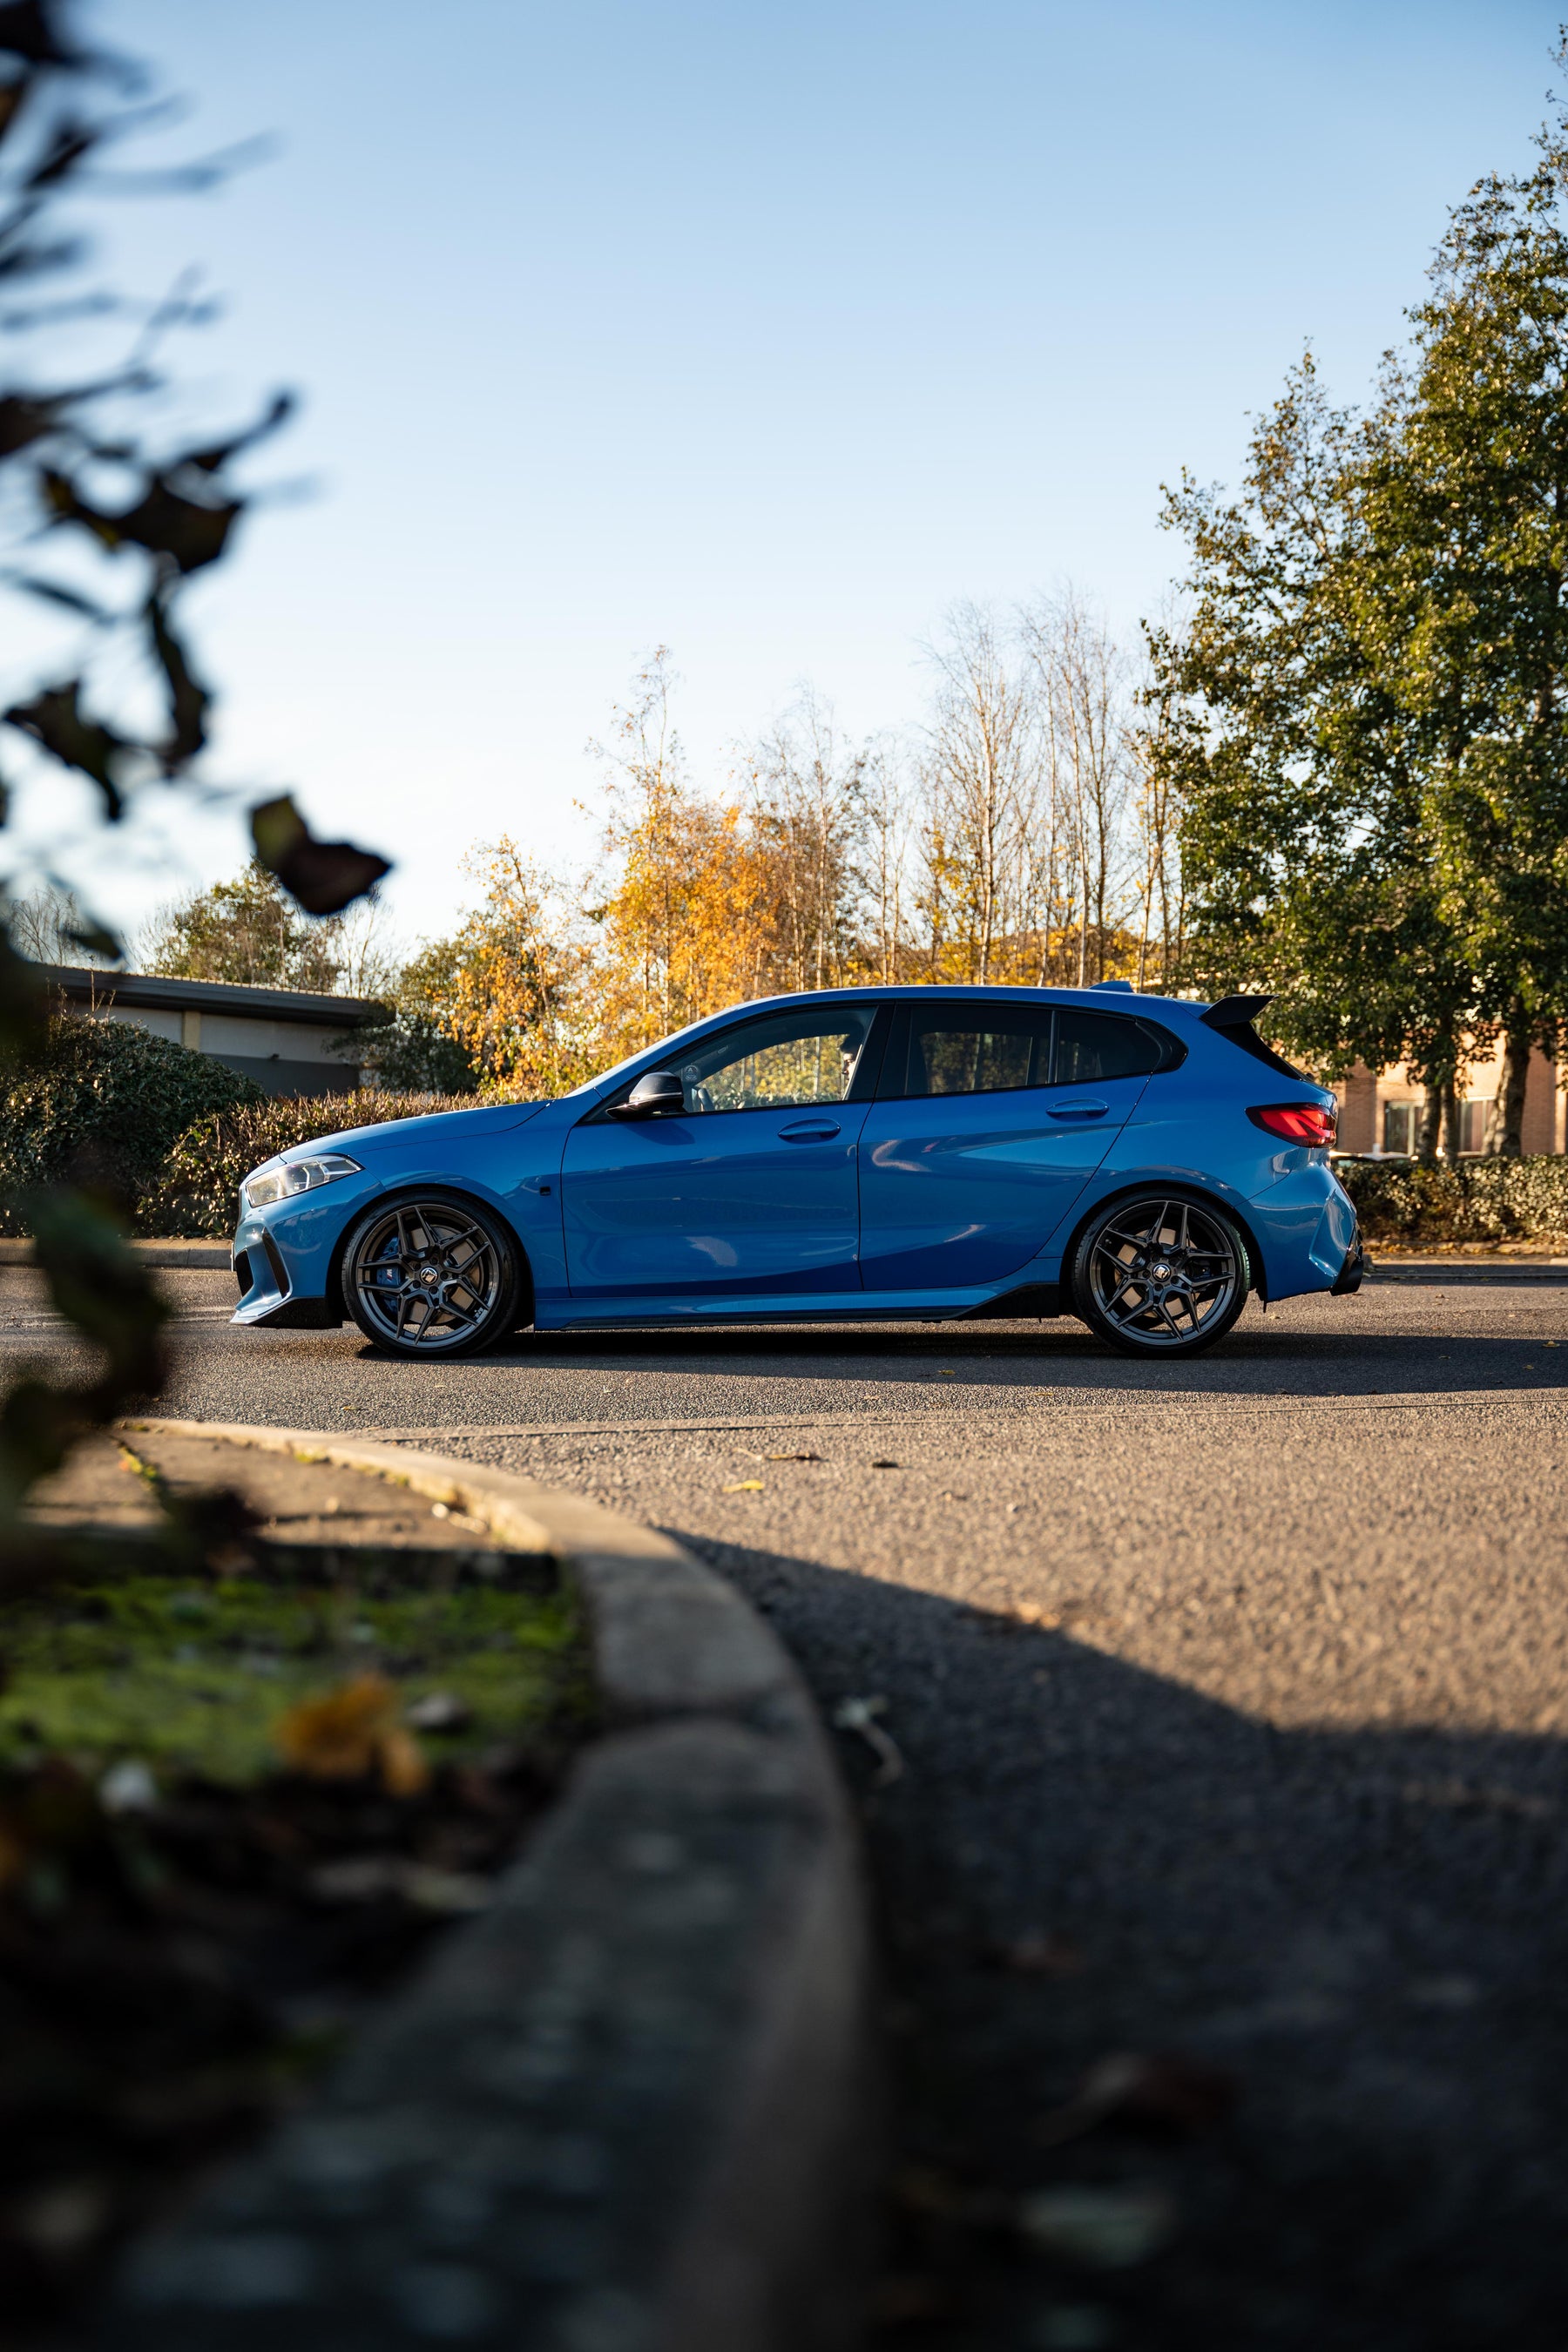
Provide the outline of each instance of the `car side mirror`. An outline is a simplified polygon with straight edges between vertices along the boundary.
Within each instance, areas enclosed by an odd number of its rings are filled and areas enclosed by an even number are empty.
[[[625,1102],[608,1107],[607,1115],[616,1120],[635,1120],[667,1115],[679,1115],[685,1110],[685,1090],[681,1080],[676,1073],[666,1070],[656,1070],[644,1074],[636,1083]]]

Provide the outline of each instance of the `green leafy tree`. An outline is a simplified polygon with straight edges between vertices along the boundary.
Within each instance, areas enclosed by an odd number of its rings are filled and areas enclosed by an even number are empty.
[[[331,924],[305,918],[272,874],[254,859],[237,878],[214,885],[169,913],[158,927],[143,961],[147,971],[167,976],[330,993],[339,987],[344,967]]]
[[[1367,593],[1366,478],[1390,429],[1386,414],[1365,422],[1327,402],[1309,352],[1252,436],[1241,493],[1229,500],[1186,479],[1167,499],[1165,522],[1187,537],[1192,553],[1185,625],[1149,633],[1163,728],[1162,766],[1181,806],[1183,881],[1186,896],[1185,976],[1212,993],[1256,990],[1276,997],[1270,1021],[1282,1043],[1332,1077],[1361,1058],[1374,1066],[1408,1060],[1437,1097],[1452,1085],[1462,1024],[1474,1008],[1476,982],[1446,912],[1425,825],[1418,743],[1387,677],[1378,601]]]
[[[384,1026],[354,1033],[354,1045],[363,1065],[374,1072],[377,1087],[401,1091],[458,1097],[473,1092],[479,1084],[479,1066],[451,1027],[458,1013],[458,972],[466,949],[455,939],[430,943],[403,967],[388,991],[393,1009],[392,1019]]]
[[[1505,1034],[1503,1074],[1488,1148],[1517,1154],[1530,1047],[1555,1048],[1568,1000],[1568,117],[1542,131],[1532,173],[1485,178],[1453,215],[1434,267],[1431,295],[1413,314],[1413,351],[1385,379],[1383,425],[1367,464],[1363,506],[1370,556],[1351,602],[1408,743],[1437,912],[1473,975],[1475,1026]]]

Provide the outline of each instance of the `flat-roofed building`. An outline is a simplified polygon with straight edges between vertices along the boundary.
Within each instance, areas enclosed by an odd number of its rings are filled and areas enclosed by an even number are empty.
[[[74,1015],[131,1024],[213,1057],[252,1079],[273,1096],[316,1096],[348,1091],[362,1083],[356,1033],[390,1018],[390,1007],[375,1000],[122,972],[86,967],[42,966],[41,974]]]

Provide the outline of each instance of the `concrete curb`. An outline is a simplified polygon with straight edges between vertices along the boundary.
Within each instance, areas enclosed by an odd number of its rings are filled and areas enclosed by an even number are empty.
[[[1534,1284],[1560,1286],[1568,1282],[1568,1258],[1434,1257],[1376,1258],[1367,1278],[1373,1282],[1466,1284]]]
[[[158,1239],[132,1240],[130,1246],[145,1264],[159,1269],[232,1270],[232,1252],[228,1244],[207,1240]],[[32,1242],[26,1238],[0,1238],[0,1266],[32,1264]]]
[[[447,1937],[426,1972],[370,2022],[319,2098],[201,2197],[188,2217],[132,2256],[94,2344],[121,2352],[405,2352],[439,2340],[497,2352],[826,2352],[854,2343],[875,2137],[866,1914],[854,1836],[833,1760],[801,1681],[776,1639],[737,1593],[665,1537],[530,1480],[410,1449],[312,1433],[140,1419],[131,1428],[188,1432],[381,1473],[481,1518],[508,1545],[555,1554],[584,1593],[611,1731],[585,1752],[556,1809],[482,1916]]]

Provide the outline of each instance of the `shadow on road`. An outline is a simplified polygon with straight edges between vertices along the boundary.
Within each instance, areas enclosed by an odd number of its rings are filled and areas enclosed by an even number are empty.
[[[880,1696],[905,1769],[886,1787],[867,1742],[838,1733],[842,1764],[856,1789],[882,1916],[898,2115],[893,2269],[883,2341],[932,2352],[1013,2352],[1069,2339],[1159,2352],[1560,2352],[1568,2289],[1568,1755],[1559,1739],[1410,1731],[1282,1732],[1069,1637],[805,1560],[728,1546],[669,1529],[744,1587],[791,1645],[826,1714],[847,1696]],[[1141,2268],[1089,2274],[1024,2252],[998,2215],[1025,2189],[1152,2184],[1180,2209],[1175,2242]],[[1112,2122],[1052,2148],[1037,2128],[1093,2063],[1117,2052],[1170,2053],[1235,2078],[1234,2114],[1193,2137]],[[1088,2305],[1101,2315],[1061,2335],[1051,2312]]]
[[[967,1381],[1034,1382],[1110,1391],[1261,1395],[1418,1393],[1568,1386],[1568,1327],[1562,1342],[1547,1346],[1547,1335],[1568,1324],[1558,1307],[1545,1334],[1531,1315],[1517,1334],[1451,1330],[1319,1332],[1255,1322],[1233,1334],[1208,1355],[1167,1364],[1121,1357],[1074,1323],[1021,1328],[954,1326],[871,1329],[845,1325],[801,1329],[529,1334],[509,1349],[476,1360],[488,1367],[660,1370],[698,1373],[710,1366],[729,1379],[774,1374],[783,1367],[820,1379],[898,1381],[951,1366]]]

